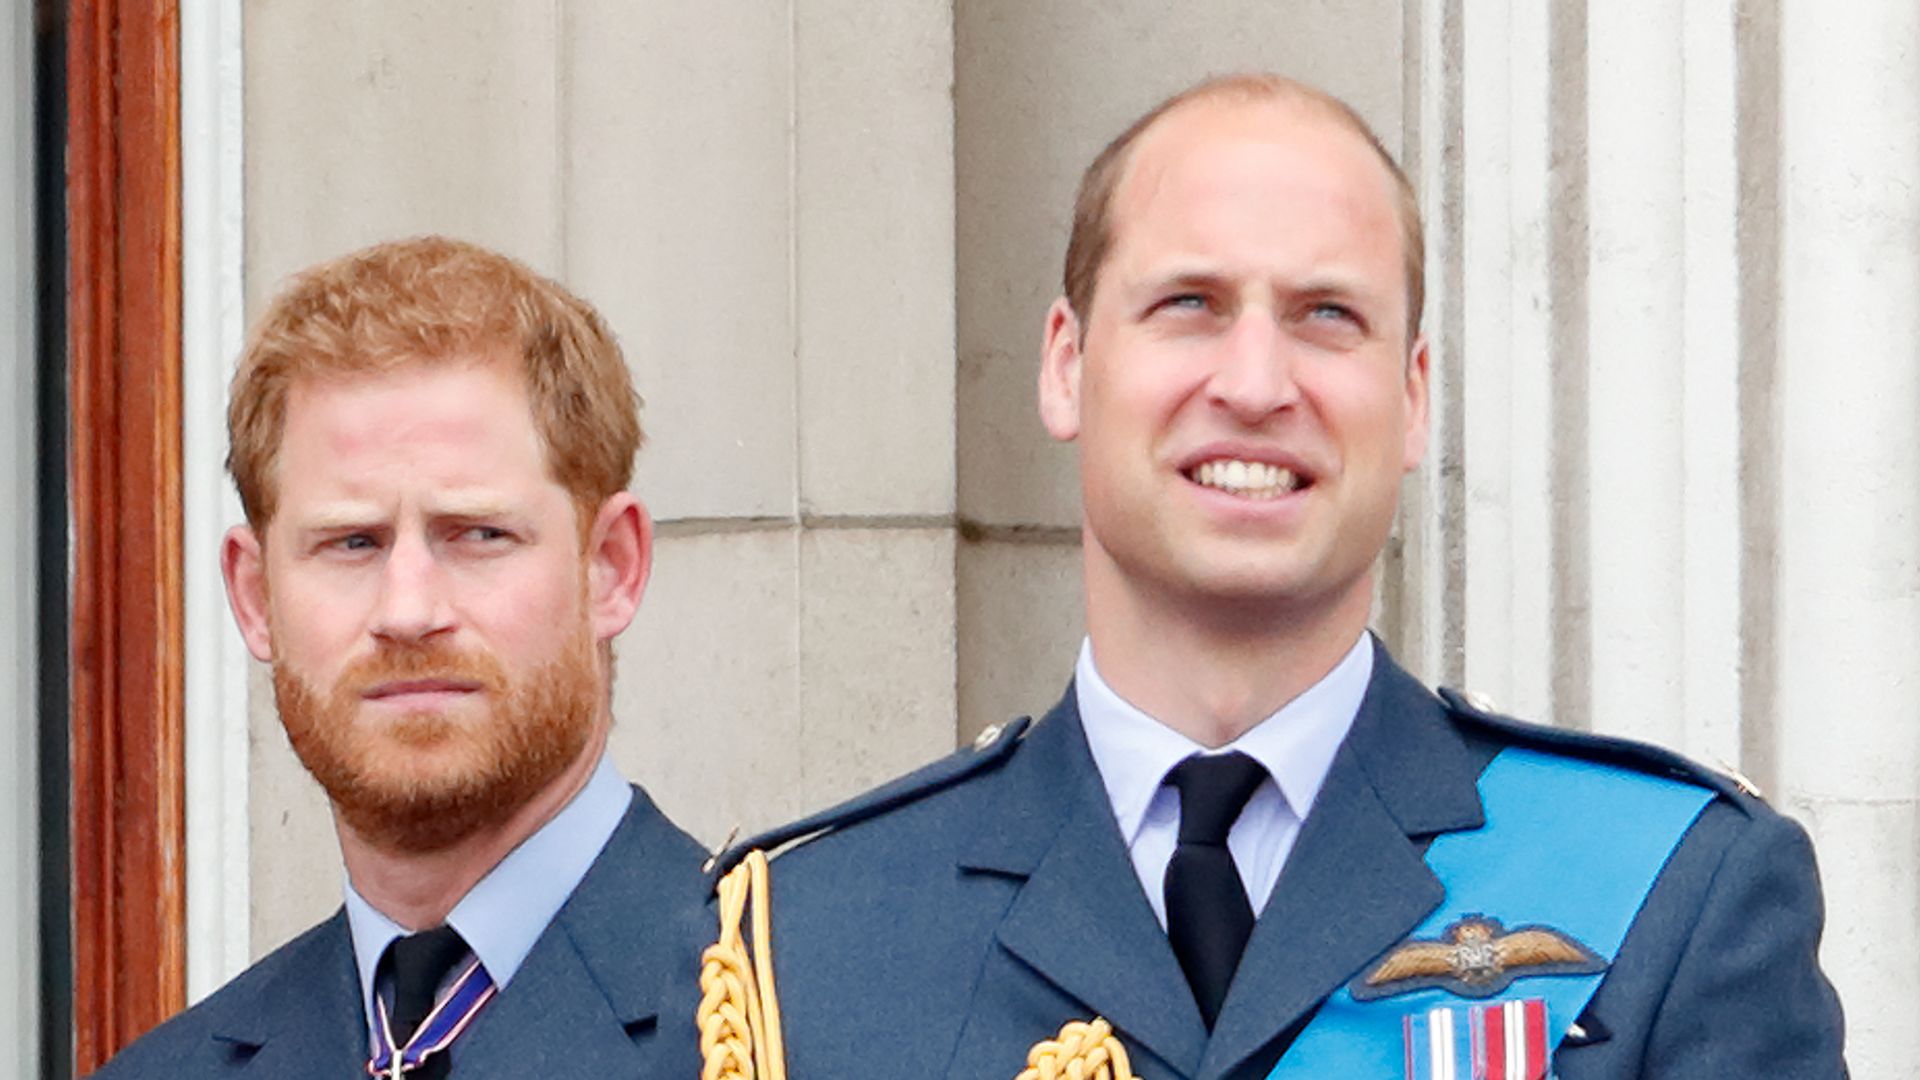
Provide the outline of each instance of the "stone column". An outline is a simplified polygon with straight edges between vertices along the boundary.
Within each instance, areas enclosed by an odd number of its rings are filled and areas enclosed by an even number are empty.
[[[1512,4],[1429,0],[1419,7],[1420,168],[1427,212],[1437,392],[1436,454],[1402,514],[1409,545],[1382,591],[1386,625],[1430,679],[1464,678],[1522,716],[1651,740],[1749,774],[1814,835],[1830,904],[1825,960],[1849,1010],[1850,1061],[1859,1075],[1896,1074],[1911,1057],[1905,1019],[1920,999],[1920,693],[1911,674],[1920,621],[1920,203],[1911,182],[1920,160],[1920,18],[1904,3],[1867,3],[1842,19],[1805,3]]]
[[[1809,825],[1822,854],[1830,904],[1825,958],[1847,998],[1852,1069],[1860,1076],[1898,1076],[1912,1067],[1914,1010],[1920,1003],[1920,592],[1920,192],[1920,11],[1900,0],[1854,3],[1843,19],[1823,5],[1786,0],[1779,9],[1780,278],[1778,383],[1775,395],[1778,547],[1773,654],[1777,691],[1774,769],[1782,802]]]

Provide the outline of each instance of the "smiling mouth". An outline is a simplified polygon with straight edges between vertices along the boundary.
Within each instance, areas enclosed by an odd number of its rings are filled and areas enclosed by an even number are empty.
[[[1240,497],[1256,500],[1271,500],[1309,487],[1310,482],[1291,469],[1270,463],[1235,459],[1214,459],[1205,461],[1186,471],[1185,476],[1194,483]]]

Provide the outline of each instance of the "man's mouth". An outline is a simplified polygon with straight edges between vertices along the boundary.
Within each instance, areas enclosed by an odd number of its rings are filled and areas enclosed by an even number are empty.
[[[1275,499],[1305,488],[1310,482],[1292,469],[1272,463],[1237,459],[1208,459],[1186,470],[1185,474],[1192,482],[1237,496],[1257,500]]]
[[[425,678],[392,681],[378,684],[364,691],[362,695],[366,700],[374,701],[430,695],[454,695],[472,693],[481,689],[481,684],[469,680]]]

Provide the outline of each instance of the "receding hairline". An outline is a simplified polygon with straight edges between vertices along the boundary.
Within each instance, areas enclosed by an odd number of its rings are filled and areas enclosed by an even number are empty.
[[[1339,97],[1297,80],[1271,73],[1238,73],[1209,78],[1166,99],[1141,116],[1102,150],[1084,172],[1075,203],[1073,228],[1063,274],[1063,291],[1084,336],[1101,272],[1112,253],[1115,237],[1114,209],[1121,192],[1132,176],[1141,145],[1170,118],[1201,107],[1279,106],[1330,122],[1336,128],[1349,132],[1370,150],[1383,171],[1400,225],[1408,311],[1408,343],[1417,336],[1423,311],[1425,259],[1423,225],[1416,194],[1408,177],[1365,118]]]
[[[1212,83],[1204,83],[1191,94],[1171,99],[1166,108],[1154,112],[1126,144],[1118,161],[1113,191],[1116,198],[1133,175],[1145,145],[1166,136],[1172,121],[1205,111],[1276,110],[1289,117],[1321,121],[1354,137],[1358,144],[1375,152],[1383,178],[1392,183],[1397,168],[1366,121],[1344,103],[1320,92],[1288,82],[1299,89],[1265,93],[1224,85],[1214,89]]]

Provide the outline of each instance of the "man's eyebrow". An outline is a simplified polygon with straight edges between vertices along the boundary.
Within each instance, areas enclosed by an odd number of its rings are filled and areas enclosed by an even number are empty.
[[[452,491],[434,495],[425,509],[430,517],[466,519],[507,517],[513,514],[514,510],[510,501],[497,493]]]
[[[1306,280],[1289,290],[1304,296],[1316,297],[1320,296],[1371,297],[1377,295],[1378,290],[1370,286],[1363,278],[1335,276],[1321,274]]]
[[[380,523],[385,516],[378,506],[370,503],[337,503],[313,508],[297,515],[293,523],[297,529],[304,532],[322,532],[371,526]]]
[[[1225,268],[1200,264],[1175,265],[1141,274],[1132,284],[1140,292],[1154,292],[1183,287],[1212,287],[1235,279],[1235,275]],[[1374,297],[1380,291],[1371,285],[1363,275],[1331,273],[1321,270],[1302,281],[1278,284],[1287,293],[1304,296]]]
[[[1217,285],[1229,276],[1221,268],[1201,265],[1176,265],[1141,275],[1136,284],[1141,291],[1156,291],[1172,287],[1192,287]]]

